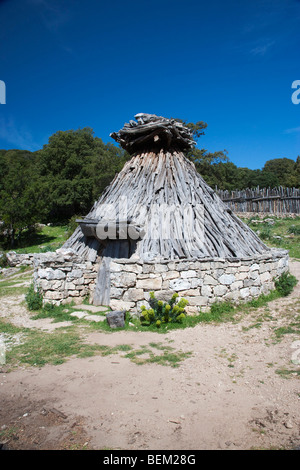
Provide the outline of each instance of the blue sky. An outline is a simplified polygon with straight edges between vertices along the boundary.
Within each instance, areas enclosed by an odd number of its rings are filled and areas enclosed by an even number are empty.
[[[205,121],[208,125],[205,135],[200,138],[198,146],[210,151],[227,150],[229,159],[238,166],[261,168],[268,159],[285,157],[295,159],[300,153],[300,106],[292,103],[292,83],[300,78],[300,0],[202,1],[190,0],[134,0],[105,2],[93,0],[0,0],[0,79],[6,83],[6,104],[0,104],[0,149],[18,148],[36,150],[47,143],[50,135],[59,130],[77,129],[88,126],[105,142],[113,141],[108,134],[118,130],[137,113],[142,112],[180,118],[190,122]]]

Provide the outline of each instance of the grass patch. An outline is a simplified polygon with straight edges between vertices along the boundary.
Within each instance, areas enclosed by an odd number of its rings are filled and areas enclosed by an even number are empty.
[[[95,345],[85,344],[80,334],[80,330],[75,327],[70,327],[57,330],[51,333],[16,327],[7,322],[0,321],[0,332],[4,333],[8,335],[13,335],[21,332],[24,336],[22,344],[12,345],[10,349],[6,351],[6,364],[12,367],[18,366],[19,364],[24,365],[41,367],[47,364],[56,365],[61,364],[71,357],[74,356],[81,358],[90,357],[96,355],[106,356],[129,351],[133,348],[125,343],[114,347],[110,347],[105,345]]]
[[[0,285],[0,297],[9,296],[19,296],[24,295],[27,293],[28,287],[26,286],[18,286],[14,285],[8,286],[3,286],[1,282]]]
[[[46,364],[50,364],[55,365],[63,363],[66,358],[76,354],[81,350],[82,346],[79,334],[74,331],[64,331],[58,330],[52,333],[39,332],[32,329],[27,335],[26,339],[23,344],[13,347],[7,354],[7,362],[13,365],[22,364],[33,366],[43,366]]]
[[[62,305],[56,306],[52,304],[44,304],[44,306],[39,310],[37,314],[32,317],[33,321],[34,320],[45,318],[52,318],[53,322],[74,321],[78,321],[78,318],[70,315],[73,311],[77,311],[75,307],[71,305]]]
[[[39,228],[34,232],[24,232],[20,238],[18,245],[14,250],[18,253],[40,253],[50,251],[54,251],[61,247],[67,238],[68,230],[68,225],[55,225],[47,226],[47,225]]]
[[[0,319],[0,333],[2,333],[12,335],[22,332],[27,331],[27,329],[21,328],[14,325],[7,321]]]
[[[121,354],[121,357],[129,359],[137,365],[152,363],[173,367],[178,367],[182,361],[191,356],[192,352],[177,351],[173,348],[160,342],[152,342],[147,345],[141,346],[134,350],[130,344],[122,344],[111,347],[107,345],[89,344],[85,344],[80,332],[80,329],[75,326],[64,328],[60,328],[51,333],[42,331],[16,327],[8,322],[0,321],[0,332],[4,333],[12,337],[18,333],[22,333],[22,344],[16,344],[11,341],[11,346],[6,352],[6,364],[14,369],[19,365],[25,365],[35,367],[41,367],[47,364],[54,365],[61,364],[71,357],[85,358],[97,355],[106,356]]]
[[[273,217],[270,213],[270,216],[266,216],[262,222],[263,223],[256,223],[252,221],[258,218],[252,216],[251,219],[244,219],[244,222],[250,226],[266,244],[272,247],[279,247],[288,250],[290,257],[300,259],[300,216],[293,219],[289,218],[281,218]],[[267,219],[271,219],[275,222],[273,224]]]
[[[178,367],[182,361],[191,356],[193,354],[190,352],[177,351],[169,346],[166,346],[161,343],[149,343],[149,346],[141,346],[140,349],[134,350],[124,356],[126,358],[128,358],[133,362],[138,365],[142,365],[146,364],[155,363],[160,365],[174,367]],[[163,352],[161,354],[157,354],[151,349],[153,348]]]
[[[288,369],[280,368],[282,369],[278,369],[275,371],[276,373],[277,374],[284,378],[290,378],[291,375],[296,376],[300,376],[300,368],[298,369]]]
[[[289,334],[295,334],[299,335],[300,333],[300,322],[296,323],[290,323],[289,325],[280,327],[274,330],[275,335],[277,339],[281,339],[284,335]]]

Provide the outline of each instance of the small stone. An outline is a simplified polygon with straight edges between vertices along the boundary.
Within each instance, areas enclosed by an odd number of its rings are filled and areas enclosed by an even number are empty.
[[[125,326],[125,318],[126,310],[121,310],[123,311],[113,311],[106,314],[106,318],[108,323],[110,327],[114,329],[119,328],[121,328]]]
[[[284,422],[284,426],[288,429],[292,429],[293,428],[293,424],[292,424],[291,420],[288,420]]]

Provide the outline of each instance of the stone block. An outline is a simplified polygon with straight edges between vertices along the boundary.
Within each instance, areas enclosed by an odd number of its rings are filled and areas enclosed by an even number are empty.
[[[254,286],[250,288],[250,292],[251,296],[252,296],[256,297],[260,295],[260,291],[259,287],[256,287]]]
[[[123,287],[125,288],[134,286],[136,281],[136,274],[134,273],[121,272],[119,273],[111,273],[111,285],[115,287]]]
[[[199,308],[197,306],[193,306],[189,305],[185,307],[185,311],[187,315],[192,315],[190,316],[197,315],[199,312]]]
[[[65,285],[65,290],[69,291],[70,290],[75,290],[76,288],[75,284],[72,282],[66,282]]]
[[[53,269],[48,268],[44,269],[39,269],[38,272],[38,276],[39,278],[43,278],[49,280],[54,280],[63,279],[67,276],[66,275],[62,270],[58,269]]]
[[[256,279],[259,275],[259,271],[257,270],[252,270],[251,272],[250,270],[249,277],[251,279]]]
[[[225,295],[228,291],[227,287],[224,285],[217,285],[213,287],[213,292],[215,296],[219,297]]]
[[[161,290],[155,291],[155,298],[164,302],[169,302],[171,299],[174,293],[172,290],[167,289],[165,290]],[[145,292],[144,295],[145,300],[150,302],[150,292]]]
[[[110,297],[116,299],[121,299],[121,298],[123,294],[124,290],[123,288],[111,287],[110,290]]]
[[[255,263],[250,266],[250,271],[252,271],[259,270],[260,268],[259,264]]]
[[[208,298],[206,297],[200,296],[197,296],[193,297],[188,297],[187,299],[189,303],[190,306],[203,306],[208,305]]]
[[[208,285],[205,285],[201,287],[201,295],[205,297],[209,297],[212,296],[212,287]]]
[[[175,269],[178,271],[185,271],[189,269],[189,267],[190,263],[188,262],[178,262]]]
[[[170,280],[170,281],[169,285],[171,289],[176,291],[187,290],[191,287],[191,283],[187,279],[183,279],[179,278],[181,279],[176,279]]]
[[[142,272],[146,274],[152,272],[152,273],[155,272],[155,265],[153,264],[143,264],[142,268]]]
[[[245,272],[238,272],[235,274],[236,280],[241,280],[241,281],[245,280],[248,276],[249,273],[244,271]]]
[[[129,310],[135,306],[135,302],[126,301],[122,300],[115,299],[111,299],[109,305],[112,310]]]
[[[73,269],[72,271],[68,273],[68,278],[72,279],[77,278],[81,278],[83,275],[83,270],[81,269]]]
[[[48,300],[60,300],[64,298],[64,294],[63,292],[55,291],[46,291],[44,294],[44,298]]]
[[[224,274],[219,277],[219,282],[223,285],[231,285],[236,279],[234,275],[232,274]]]
[[[129,263],[127,264],[123,264],[122,267],[122,271],[129,272],[133,273],[138,274],[142,273],[142,266],[138,264],[134,263]]]
[[[140,288],[130,288],[124,293],[123,298],[123,300],[126,301],[132,301],[136,302],[144,299],[144,290]]]
[[[216,286],[218,283],[216,279],[212,276],[210,274],[206,274],[203,279],[203,284],[205,285],[209,285]]]
[[[195,288],[199,287],[203,285],[203,279],[197,278],[188,278],[188,280],[190,283],[191,284],[191,288]]]
[[[245,299],[250,296],[250,290],[247,286],[247,288],[244,288],[240,289],[239,294],[240,292],[240,298]]]
[[[271,280],[271,274],[267,271],[263,272],[260,276],[260,278],[262,282],[263,283],[268,281]]]
[[[158,273],[166,272],[168,271],[168,267],[167,264],[155,264],[155,272],[160,272]]]
[[[123,265],[119,263],[117,263],[113,261],[111,261],[110,264],[110,271],[113,272],[119,272],[123,270]]]
[[[189,289],[184,291],[180,291],[180,296],[184,297],[189,296],[200,296],[200,289],[198,288],[194,288],[196,289]]]
[[[162,279],[157,277],[158,278],[153,278],[143,279],[137,280],[136,285],[136,287],[140,289],[153,290],[157,290],[161,289],[162,285]]]
[[[182,279],[192,278],[196,278],[198,275],[198,273],[194,270],[189,270],[185,271],[182,271],[180,276],[181,276]]]
[[[68,290],[67,292],[69,296],[73,297],[77,297],[80,296],[80,292],[77,290]]]
[[[232,291],[237,290],[243,288],[244,283],[243,282],[242,280],[238,280],[234,282],[230,285],[230,290]]]
[[[119,311],[113,311],[106,314],[106,318],[108,323],[110,327],[114,329],[119,328],[123,328],[125,325],[125,320],[126,310],[123,310]]]

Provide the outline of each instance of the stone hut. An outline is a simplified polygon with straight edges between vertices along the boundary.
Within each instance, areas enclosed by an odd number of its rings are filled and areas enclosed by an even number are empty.
[[[78,221],[78,227],[62,248],[55,253],[35,255],[35,284],[40,287],[47,302],[66,303],[72,300],[80,302],[89,294],[90,303],[97,305],[106,305],[118,310],[123,309],[138,312],[141,305],[146,305],[151,291],[155,292],[157,298],[167,299],[175,292],[189,301],[187,309],[190,313],[207,310],[213,302],[220,300],[246,301],[268,292],[274,288],[274,279],[288,269],[288,252],[267,247],[250,228],[237,217],[205,182],[185,153],[195,145],[191,131],[180,122],[154,115],[140,113],[119,131],[110,135],[133,156],[115,177],[84,219]]]

